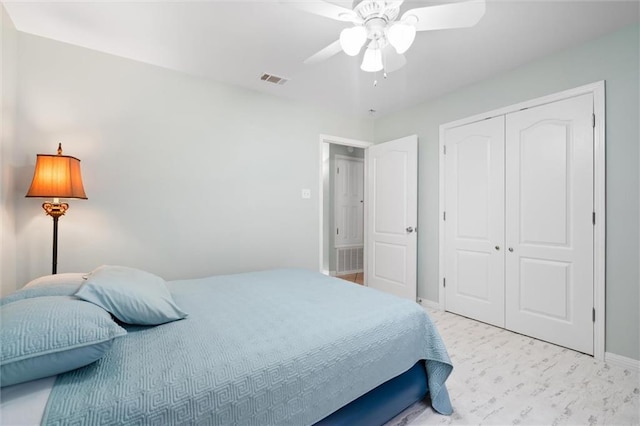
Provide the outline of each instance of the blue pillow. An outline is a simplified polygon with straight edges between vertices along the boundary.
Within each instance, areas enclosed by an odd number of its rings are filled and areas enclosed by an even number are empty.
[[[1,299],[0,300],[0,306],[23,299],[35,297],[52,296],[71,296],[76,293],[85,280],[86,273],[62,273],[59,274],[43,276],[35,279],[28,283],[21,289]]]
[[[103,265],[97,268],[89,274],[84,285],[78,291],[75,295],[84,300],[96,304],[112,314],[123,323],[139,325],[157,325],[184,318],[188,316],[174,302],[164,280],[156,275],[140,270],[128,267]]]
[[[77,292],[81,285],[71,284],[57,284],[50,286],[42,287],[24,288],[7,296],[0,299],[0,306],[15,302],[19,300],[41,297],[54,296],[72,296]]]
[[[0,320],[2,324],[0,328],[0,383],[2,387],[62,373],[87,365],[101,358],[111,346],[114,338],[125,335],[126,331],[114,322],[108,312],[92,304],[77,299],[71,296],[50,296],[19,300],[0,307]]]

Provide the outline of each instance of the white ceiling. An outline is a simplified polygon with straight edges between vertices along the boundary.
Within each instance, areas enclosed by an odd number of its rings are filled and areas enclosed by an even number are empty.
[[[367,115],[371,108],[380,116],[432,98],[639,21],[640,4],[637,0],[612,1],[487,0],[486,14],[477,26],[469,29],[456,29],[418,33],[414,44],[406,54],[408,65],[384,78],[378,74],[378,86],[373,86],[376,75],[359,70],[361,57],[349,57],[341,53],[320,64],[304,65],[304,60],[338,38],[339,32],[349,24],[306,13],[276,0],[178,1],[104,1],[4,1],[5,8],[19,31],[33,34],[196,75],[326,107],[350,114]],[[288,78],[289,82],[281,86],[260,81],[259,76],[265,72]],[[439,4],[447,1],[407,0],[401,9]],[[333,2],[350,8],[350,2]]]

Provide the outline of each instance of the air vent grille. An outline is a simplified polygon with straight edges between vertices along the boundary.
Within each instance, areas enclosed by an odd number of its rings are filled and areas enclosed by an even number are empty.
[[[263,81],[279,85],[284,85],[287,81],[288,83],[288,79],[270,74],[264,72],[260,78]]]
[[[337,264],[336,273],[341,274],[346,274],[363,272],[363,247],[351,247],[349,248],[336,248],[336,252]]]

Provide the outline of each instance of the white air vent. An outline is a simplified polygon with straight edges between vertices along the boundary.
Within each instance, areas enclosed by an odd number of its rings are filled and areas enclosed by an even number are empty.
[[[265,73],[259,78],[263,81],[279,85],[282,85],[289,81],[288,80],[288,79]]]
[[[336,274],[343,274],[363,272],[363,247],[350,247],[348,248],[336,248],[336,258],[337,262],[336,269]]]

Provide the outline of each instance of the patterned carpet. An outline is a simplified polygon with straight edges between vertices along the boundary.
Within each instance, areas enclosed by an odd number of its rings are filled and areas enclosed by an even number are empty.
[[[454,410],[452,417],[436,414],[426,402],[418,402],[390,421],[386,426],[410,426],[439,424],[466,425],[484,424],[499,425],[640,425],[640,384],[638,372],[598,361],[589,356],[449,313],[428,310],[445,342],[454,365],[454,370],[447,383]]]

